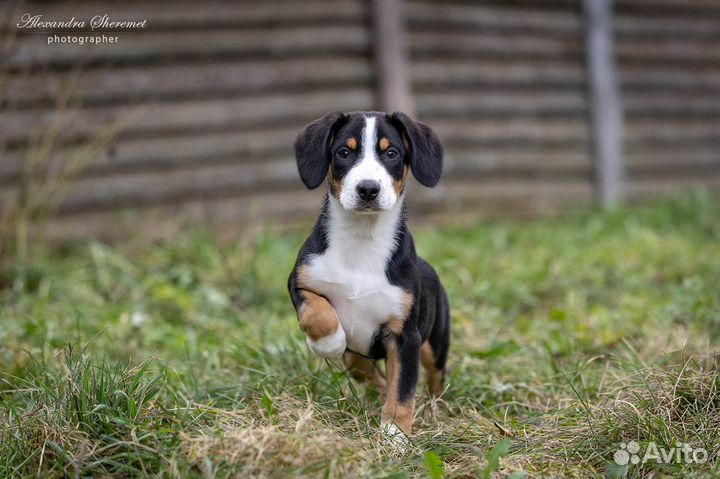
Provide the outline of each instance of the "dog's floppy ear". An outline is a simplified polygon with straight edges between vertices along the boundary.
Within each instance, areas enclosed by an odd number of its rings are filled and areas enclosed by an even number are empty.
[[[425,186],[432,187],[438,183],[442,175],[443,159],[443,147],[438,137],[430,127],[423,123],[412,119],[402,112],[395,112],[390,116],[390,120],[400,131],[406,141],[409,150],[410,166],[413,174],[418,181]]]
[[[317,187],[325,180],[330,161],[330,148],[333,137],[345,116],[342,112],[331,112],[307,125],[304,130],[297,136],[294,146],[298,170],[303,183],[311,190]]]

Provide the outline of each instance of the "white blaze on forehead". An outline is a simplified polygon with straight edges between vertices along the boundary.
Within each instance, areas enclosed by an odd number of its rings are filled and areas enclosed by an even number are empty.
[[[377,199],[379,209],[386,210],[391,208],[397,200],[397,196],[393,187],[391,175],[380,161],[376,153],[377,135],[377,116],[366,116],[362,136],[362,142],[361,146],[362,156],[360,161],[350,169],[345,179],[340,197],[340,201],[345,209],[353,209],[360,205],[360,199],[357,193],[357,186],[360,181],[367,180],[377,181],[380,185],[380,192]]]
[[[377,134],[376,129],[377,121],[377,117],[365,117],[365,124],[362,135],[362,143],[363,161],[376,160],[375,149],[375,145],[377,141]]]

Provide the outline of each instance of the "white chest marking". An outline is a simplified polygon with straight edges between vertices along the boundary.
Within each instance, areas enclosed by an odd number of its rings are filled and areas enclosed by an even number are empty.
[[[402,201],[398,201],[390,210],[378,215],[360,215],[346,212],[335,198],[329,197],[328,247],[324,253],[310,258],[306,268],[308,288],[326,297],[335,309],[345,332],[348,349],[363,354],[368,354],[373,337],[381,325],[387,322],[392,316],[402,317],[405,292],[401,287],[390,284],[385,273],[387,263],[396,249],[396,231],[402,208]]]

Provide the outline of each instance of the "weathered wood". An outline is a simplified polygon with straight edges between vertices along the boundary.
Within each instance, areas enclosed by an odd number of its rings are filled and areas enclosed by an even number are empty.
[[[338,85],[363,86],[370,88],[373,77],[371,60],[364,55],[356,56],[347,55],[341,58],[293,58],[276,60],[232,61],[205,63],[189,63],[165,65],[147,65],[142,67],[112,68],[105,67],[88,69],[79,75],[70,74],[66,72],[40,72],[33,74],[15,74],[9,76],[5,89],[10,107],[35,107],[39,103],[50,101],[70,87],[72,94],[81,98],[84,105],[118,104],[141,101],[205,98],[244,94],[267,94],[275,91],[280,94],[296,91],[337,88]]]
[[[670,38],[677,37],[684,39],[695,38],[706,40],[716,40],[720,38],[720,18],[692,17],[675,15],[669,19],[667,16],[653,17],[651,12],[647,12],[643,15],[618,13],[615,17],[614,27],[618,40],[641,37],[646,38],[651,38],[661,41],[665,41]]]
[[[519,60],[562,59],[582,61],[583,56],[581,37],[556,38],[530,33],[498,33],[439,31],[420,31],[409,33],[409,44],[413,55],[419,58],[439,57],[464,58],[481,58]],[[716,65],[720,63],[720,52],[713,43],[701,38],[672,38],[659,42],[653,37],[619,38],[617,53],[618,60],[623,62],[645,64],[668,64],[689,65],[703,63]]]
[[[163,168],[149,168],[141,162],[131,169],[97,171],[74,180],[72,189],[65,198],[61,212],[66,214],[94,210],[110,210],[121,207],[140,206],[172,202],[183,198],[218,196],[230,194],[254,194],[269,190],[281,191],[301,188],[291,151],[274,159],[270,158],[215,161],[209,160],[178,163],[166,163]],[[556,157],[544,162],[542,153],[523,154],[519,155],[509,152],[492,157],[487,155],[477,154],[470,157],[466,154],[456,155],[451,151],[448,155],[444,175],[447,182],[459,180],[466,181],[472,178],[483,181],[529,178],[552,180],[575,178],[589,178],[590,165],[579,157]],[[13,187],[4,187],[0,192],[7,191]]]
[[[163,169],[190,164],[236,161],[239,167],[244,163],[265,159],[292,158],[292,140],[304,126],[301,121],[293,125],[252,129],[240,128],[235,130],[177,135],[155,135],[144,138],[117,138],[95,157],[85,170],[85,175],[104,175],[135,170]],[[561,149],[548,151],[539,143],[532,144],[532,149],[522,149],[522,145],[516,142],[517,134],[504,139],[505,147],[493,147],[487,144],[471,149],[456,148],[453,142],[446,141],[449,156],[455,151],[467,161],[473,162],[475,158],[495,158],[499,160],[513,161],[518,157],[539,162],[543,165],[568,156],[587,156],[582,145],[576,149],[565,146]],[[24,150],[6,152],[0,164],[0,184],[5,184],[16,179],[25,155]],[[72,145],[57,149],[51,158],[49,170],[57,170],[54,165],[80,154],[84,148]]]
[[[243,128],[234,131],[164,136],[157,135],[146,138],[118,138],[113,141],[90,162],[82,173],[87,176],[96,176],[135,171],[162,170],[192,164],[196,165],[233,161],[240,167],[243,163],[292,157],[292,140],[304,126],[300,121],[295,125],[265,129],[249,129]],[[19,150],[6,153],[0,165],[0,184],[16,181],[22,164],[25,160],[25,151]],[[62,148],[57,148],[49,159],[48,170],[55,172],[61,163],[82,153],[83,146],[68,145]]]
[[[85,105],[98,105],[158,99],[165,100],[276,92],[280,94],[296,89],[335,88],[344,85],[352,86],[365,85],[369,87],[372,77],[370,60],[361,57],[354,59],[314,59],[250,62],[230,62],[203,64],[149,66],[144,68],[93,69],[85,72],[75,80],[66,73],[48,73],[10,76],[6,88],[10,107],[30,106],[51,100],[70,83]],[[526,62],[515,64],[492,64],[463,61],[416,61],[412,70],[419,103],[425,96],[440,98],[446,94],[450,102],[464,94],[471,103],[492,103],[504,95],[511,98],[517,94],[518,104],[527,102],[530,109],[535,95],[542,98],[551,89],[546,103],[561,102],[564,95],[582,96],[583,72],[578,65],[534,65]],[[626,67],[619,74],[625,93],[626,111],[661,109],[666,105],[676,104],[680,109],[686,100],[694,102],[686,107],[687,111],[709,110],[717,103],[720,90],[720,71],[642,67]],[[678,89],[687,90],[687,95],[667,96]],[[470,87],[467,92],[452,91],[463,85]],[[476,95],[477,88],[483,88],[483,95]],[[661,94],[653,94],[652,90],[661,90]]]
[[[331,110],[363,110],[372,109],[374,97],[368,88],[352,88],[308,93],[273,94],[260,96],[205,100],[194,100],[181,102],[90,108],[74,107],[62,112],[13,112],[0,116],[0,129],[11,144],[17,142],[60,119],[63,123],[60,139],[70,139],[90,137],[106,126],[118,121],[126,123],[123,136],[148,136],[165,132],[186,132],[197,129],[208,129],[250,128],[265,125],[277,125],[310,121]]]
[[[405,42],[405,27],[401,0],[373,0],[372,5],[373,33],[373,49],[376,63],[379,103],[380,109],[386,111],[403,111],[411,115],[414,115],[414,106],[410,92],[410,83],[408,71],[408,60]]]
[[[688,178],[668,177],[660,179],[655,178],[647,179],[638,179],[630,178],[627,183],[626,190],[626,197],[629,202],[637,202],[665,195],[696,189],[708,189],[716,192],[720,191],[720,175],[716,176],[706,176],[699,178]]]
[[[271,225],[297,221],[311,222],[321,203],[323,191],[296,190],[291,192],[273,192],[215,198],[196,198],[165,205],[128,210],[116,210],[109,212],[88,212],[62,216],[49,222],[46,229],[52,238],[71,238],[85,240],[90,237],[114,240],[141,235],[145,237],[166,237],[187,220],[220,230],[224,228],[238,229],[238,224],[257,222]],[[488,183],[479,188],[477,182],[443,186],[443,191],[425,189],[413,183],[409,206],[412,221],[418,221],[424,216],[439,214],[446,218],[456,218],[460,215],[471,216],[472,220],[513,216],[533,216],[570,210],[589,203],[592,197],[590,182],[557,182],[540,184],[534,181],[521,180]]]
[[[417,111],[423,116],[438,118],[443,115],[454,117],[476,115],[478,118],[525,114],[532,115],[548,115],[559,116],[564,115],[577,116],[585,113],[585,99],[580,91],[545,91],[541,89],[525,91],[494,89],[487,89],[481,96],[472,92],[436,91],[420,93],[417,97]]]
[[[633,91],[623,93],[623,104],[625,111],[625,116],[631,123],[634,119],[649,121],[674,117],[683,119],[688,118],[720,118],[720,96],[703,92],[688,92],[684,94],[677,94],[681,92],[656,92]]]
[[[43,35],[31,35],[17,38],[17,49],[7,58],[7,67],[12,71],[47,65],[57,68],[113,64],[141,64],[157,62],[200,60],[225,58],[240,59],[286,58],[301,55],[305,57],[319,57],[325,55],[368,54],[370,50],[369,36],[366,28],[360,23],[359,24],[285,27],[281,30],[262,28],[235,30],[168,32],[149,32],[127,34],[111,48],[89,46],[85,48],[70,44],[47,45],[47,37]]]
[[[550,38],[537,34],[518,34],[471,32],[455,32],[451,31],[435,32],[409,32],[409,43],[412,54],[419,58],[435,57],[482,58],[500,58],[517,60],[522,58],[547,59],[555,59],[564,58],[581,60],[582,43],[580,38],[572,38],[564,39]]]
[[[503,139],[515,139],[522,142],[526,141],[533,142],[566,141],[585,140],[588,136],[587,125],[572,119],[547,119],[542,121],[523,119],[498,122],[493,120],[468,122],[461,118],[458,119],[447,119],[440,122],[430,120],[434,129],[444,141],[451,143],[455,140],[473,142],[492,142]]]
[[[687,145],[697,147],[705,145],[715,149],[720,142],[720,122],[710,122],[703,118],[689,118],[677,119],[658,118],[632,121],[626,124],[625,145],[628,149],[649,145]]]
[[[189,221],[208,227],[234,229],[236,233],[240,225],[261,222],[266,225],[270,225],[290,221],[310,221],[312,211],[317,211],[322,201],[322,191],[307,191],[285,193],[275,192],[228,198],[195,198],[169,205],[130,209],[116,209],[112,211],[88,212],[61,216],[50,220],[46,226],[46,233],[53,239],[75,239],[84,241],[88,238],[100,238],[106,240],[116,240],[140,236],[148,238],[166,238],[180,226]]]
[[[706,92],[717,95],[720,90],[720,69],[709,69],[703,65],[688,66],[666,65],[636,65],[620,64],[619,78],[625,93],[640,91],[650,92],[659,90],[684,96],[685,92],[697,93]]]
[[[481,62],[476,59],[455,59],[449,58],[427,59],[417,58],[412,61],[412,77],[416,94],[428,89],[446,92],[448,88],[468,87],[472,93],[487,87],[498,87],[539,90],[545,88],[567,89],[572,88],[579,90],[584,84],[584,72],[581,60],[577,62],[523,59],[484,60]]]
[[[585,18],[589,91],[592,120],[592,138],[597,169],[597,187],[599,200],[606,207],[612,206],[621,201],[623,192],[622,127],[622,110],[615,70],[612,25],[612,0],[583,0],[583,7]]]
[[[556,180],[513,179],[482,182],[473,179],[442,182],[434,189],[425,189],[411,184],[412,195],[409,202],[410,212],[426,214],[435,211],[441,211],[449,215],[465,212],[471,212],[477,217],[482,217],[482,212],[489,207],[495,209],[497,213],[507,215],[519,209],[530,209],[537,208],[536,212],[540,213],[547,204],[558,203],[571,199],[577,204],[589,204],[592,199],[592,186],[590,181],[586,179]]]
[[[653,64],[668,65],[672,64],[683,65],[696,65],[700,64],[706,67],[710,65],[718,66],[720,62],[720,51],[716,48],[713,42],[703,38],[680,38],[676,37],[664,38],[661,42],[656,38],[631,38],[617,37],[617,62],[630,64],[634,63],[648,65]]]
[[[160,3],[128,0],[120,3],[105,1],[73,4],[72,15],[95,15],[97,9],[109,9],[120,17],[146,16],[154,21],[148,32],[124,36],[115,49],[44,46],[40,35],[20,35],[20,49],[9,65],[16,69],[7,86],[13,101],[0,104],[0,135],[8,135],[12,146],[0,161],[0,196],[13,191],[28,135],[52,123],[52,109],[35,116],[36,105],[49,105],[63,81],[78,64],[83,68],[76,87],[83,104],[65,111],[60,143],[87,138],[119,118],[133,117],[125,133],[99,155],[78,181],[51,227],[84,238],[98,234],[116,236],[124,223],[128,233],[159,230],[169,216],[227,225],[251,221],[291,221],[316,215],[322,191],[309,192],[299,183],[292,156],[292,140],[306,122],[332,109],[367,109],[379,107],[373,66],[371,2],[356,0],[309,0],[301,5],[291,0],[182,2],[171,10]],[[590,203],[594,197],[581,15],[576,0],[502,0],[447,2],[405,0],[408,36],[412,39],[409,74],[418,115],[432,125],[446,144],[446,176],[437,189],[425,189],[411,180],[409,208],[413,219],[443,215],[476,219],[497,216],[550,214]],[[720,55],[717,48],[720,15],[716,0],[618,0],[616,23],[619,81],[623,88],[628,197],[633,200],[661,192],[705,185],[719,187],[720,179]],[[64,18],[69,2],[28,2],[33,11]]]
[[[647,13],[652,12],[656,14],[675,15],[679,14],[694,15],[705,18],[709,15],[720,15],[720,5],[714,0],[617,0],[617,7],[618,13],[631,12],[638,12]]]
[[[201,223],[211,228],[237,228],[239,224],[258,221],[268,224],[281,224],[287,222],[312,221],[321,201],[322,191],[296,191],[283,193],[279,192],[220,198],[189,199],[171,206],[158,206],[134,210],[77,214],[61,217],[48,223],[48,231],[53,238],[72,238],[84,240],[91,236],[109,239],[128,238],[140,234],[150,237],[164,237],[188,220]],[[588,205],[592,198],[592,186],[590,182],[542,182],[521,180],[486,184],[479,188],[477,183],[444,185],[441,190],[428,190],[412,184],[412,195],[409,204],[412,221],[418,222],[427,217],[434,222],[451,221],[456,224],[464,218],[473,223],[483,218],[499,218],[545,215],[575,210],[582,205]],[[709,180],[629,181],[627,187],[628,201],[641,201],[661,193],[675,192],[697,187],[708,187],[720,191],[720,175]]]
[[[662,149],[656,148],[649,149],[631,150],[626,154],[626,161],[628,173],[639,173],[652,170],[655,168],[662,169],[674,169],[677,171],[693,171],[697,169],[701,169],[708,165],[716,165],[720,166],[720,155],[711,148],[693,148],[689,149],[684,146],[676,149],[664,147]]]
[[[424,30],[430,28],[442,28],[456,30],[460,29],[489,31],[526,32],[541,33],[545,35],[562,34],[579,34],[581,26],[577,15],[569,9],[560,11],[556,10],[550,11],[537,8],[508,8],[501,6],[474,3],[468,4],[429,3],[411,1],[406,3],[408,23],[411,30]]]
[[[450,88],[468,87],[469,91],[477,92],[481,88],[503,86],[519,89],[557,89],[580,88],[584,86],[584,70],[582,62],[556,61],[536,61],[532,59],[520,59],[512,61],[500,61],[457,59],[414,59],[412,73],[416,92],[429,89],[444,91]],[[680,90],[695,92],[704,91],[717,94],[720,90],[720,69],[708,67],[702,64],[684,66],[668,64],[626,64],[620,64],[619,77],[624,91],[672,90],[675,94]]]

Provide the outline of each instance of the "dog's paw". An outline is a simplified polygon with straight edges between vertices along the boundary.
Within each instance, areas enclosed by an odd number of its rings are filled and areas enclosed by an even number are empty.
[[[405,433],[401,429],[391,422],[385,422],[381,424],[381,431],[384,443],[392,453],[399,455],[407,453],[410,449],[411,444],[409,439]]]
[[[306,339],[308,345],[313,352],[318,356],[324,358],[340,358],[346,349],[346,338],[344,330],[339,323],[337,329],[329,335],[315,341],[308,337]]]

